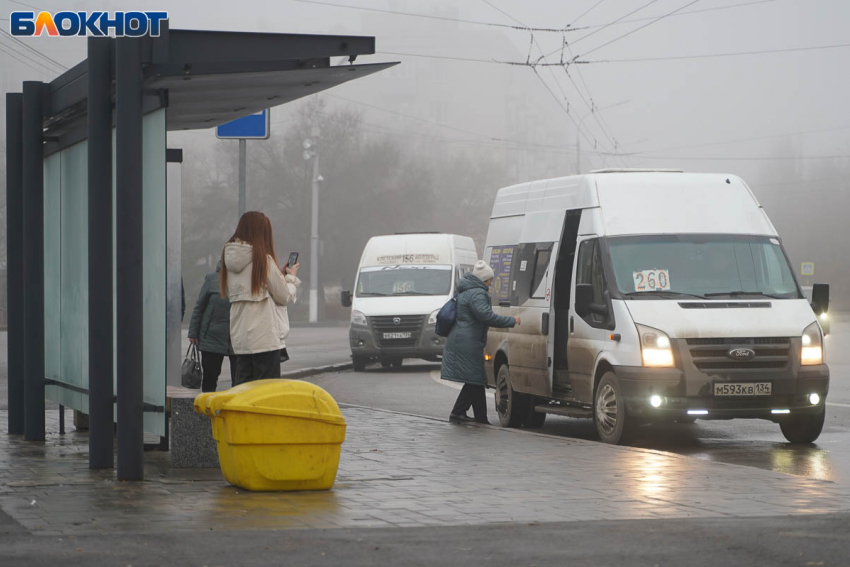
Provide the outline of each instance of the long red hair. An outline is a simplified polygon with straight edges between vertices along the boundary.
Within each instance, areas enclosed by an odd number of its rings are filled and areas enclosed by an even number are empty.
[[[228,242],[242,241],[253,246],[252,263],[251,288],[252,294],[256,295],[261,293],[266,289],[269,265],[269,255],[276,264],[277,262],[274,247],[274,239],[270,221],[263,213],[256,211],[250,211],[243,214],[239,221],[235,232]],[[223,248],[221,258],[223,269],[219,273],[221,297],[227,298],[227,271]]]

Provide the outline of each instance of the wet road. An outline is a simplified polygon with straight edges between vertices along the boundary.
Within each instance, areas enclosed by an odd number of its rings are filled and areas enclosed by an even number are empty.
[[[673,424],[643,427],[632,445],[680,454],[696,458],[760,468],[850,485],[850,314],[833,314],[832,333],[826,340],[826,357],[831,369],[831,382],[827,408],[827,418],[823,433],[814,445],[796,446],[787,444],[776,423],[760,420],[698,421],[692,425]],[[439,366],[409,359],[400,371],[386,370],[372,366],[364,373],[347,372],[316,377],[314,381],[329,391],[338,401],[367,406],[438,417],[446,417],[457,394],[456,386],[439,380]],[[592,421],[550,416],[540,433],[596,440],[597,436]],[[491,389],[488,394],[491,422],[497,423]]]

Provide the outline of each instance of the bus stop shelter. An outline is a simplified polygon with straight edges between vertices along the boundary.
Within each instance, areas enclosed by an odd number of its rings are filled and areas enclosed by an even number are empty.
[[[168,374],[180,371],[180,188],[169,176],[167,163],[181,158],[166,147],[167,132],[208,128],[384,70],[397,63],[355,64],[356,57],[375,53],[375,37],[171,30],[165,24],[159,37],[88,38],[88,58],[49,83],[25,81],[21,93],[7,93],[8,382],[9,432],[34,442],[45,440],[45,399],[89,414],[89,465],[94,469],[113,468],[114,426],[117,422],[117,479],[142,480],[144,431],[166,436],[166,386]],[[334,57],[348,58],[339,65],[331,65]]]

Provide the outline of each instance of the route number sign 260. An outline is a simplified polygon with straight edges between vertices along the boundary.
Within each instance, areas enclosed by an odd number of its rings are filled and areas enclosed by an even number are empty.
[[[668,270],[664,269],[647,270],[637,271],[633,273],[635,289],[638,292],[653,291],[657,290],[662,291],[670,290],[670,280]]]

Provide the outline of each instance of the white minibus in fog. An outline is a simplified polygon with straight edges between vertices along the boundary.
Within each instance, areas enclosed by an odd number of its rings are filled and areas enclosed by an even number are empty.
[[[431,361],[441,360],[445,339],[435,333],[436,313],[454,295],[457,281],[471,270],[478,258],[474,242],[470,237],[449,234],[427,233],[410,233],[372,237],[365,246],[358,270],[354,292],[343,292],[343,305],[352,308],[349,334],[354,371],[362,371],[369,362],[379,362],[385,367],[401,367],[404,358],[419,358]]]
[[[795,278],[777,231],[745,182],[734,175],[685,173],[665,170],[603,170],[589,174],[524,183],[499,190],[493,207],[484,256],[496,273],[490,293],[494,312],[521,317],[522,324],[512,329],[490,329],[485,355],[489,386],[493,387],[501,425],[540,427],[547,414],[592,418],[603,442],[622,443],[642,424],[657,422],[692,422],[696,419],[762,418],[776,422],[789,442],[814,442],[823,427],[829,380],[818,316],[828,311],[829,287],[816,283],[809,303]]]

